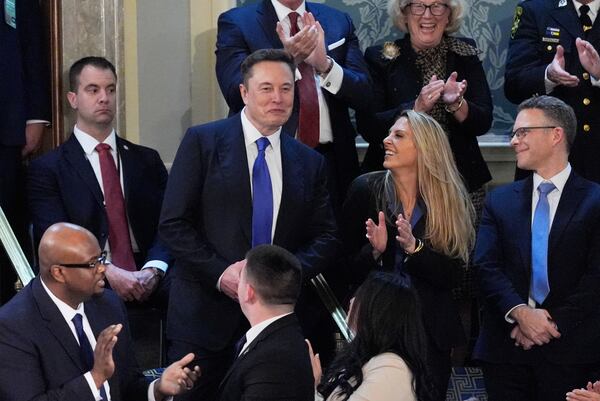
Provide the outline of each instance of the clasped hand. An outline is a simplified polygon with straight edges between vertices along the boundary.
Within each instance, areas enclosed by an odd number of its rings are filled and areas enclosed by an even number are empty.
[[[423,86],[414,106],[414,110],[420,112],[428,112],[432,110],[434,106],[441,98],[443,103],[447,105],[453,104],[459,101],[460,97],[463,96],[467,88],[467,80],[457,81],[457,72],[452,72],[445,83],[442,79],[438,79],[436,75],[432,75],[431,79],[427,85]]]
[[[317,72],[325,71],[329,66],[325,46],[325,36],[323,28],[310,12],[306,12],[300,17],[303,23],[303,27],[293,36],[286,35],[282,24],[278,22],[276,28],[278,36],[284,47],[294,58],[295,63],[298,64],[305,62],[315,68]]]
[[[515,346],[520,346],[525,350],[529,350],[535,345],[541,346],[548,343],[553,339],[560,338],[561,335],[547,310],[537,308],[535,309],[528,306],[520,306],[513,311],[511,315],[518,323],[512,330],[510,335],[515,341]]]

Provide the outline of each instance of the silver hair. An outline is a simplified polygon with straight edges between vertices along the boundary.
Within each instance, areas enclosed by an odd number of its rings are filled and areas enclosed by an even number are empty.
[[[400,30],[404,32],[408,32],[407,21],[407,17],[404,11],[413,0],[388,0],[387,10],[390,17],[395,26]],[[449,22],[445,30],[446,34],[457,32],[461,24],[465,14],[466,5],[464,0],[447,0],[446,3],[450,8]],[[407,9],[406,12],[410,12]]]

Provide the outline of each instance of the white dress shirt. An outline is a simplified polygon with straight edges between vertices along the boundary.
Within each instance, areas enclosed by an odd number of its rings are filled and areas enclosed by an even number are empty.
[[[292,313],[293,312],[289,312],[284,314],[278,315],[263,321],[256,325],[251,327],[246,333],[245,338],[246,336],[246,341],[240,351],[239,355],[243,354],[248,347],[250,343],[255,340],[262,331],[266,329],[269,325],[278,320]]]
[[[324,78],[317,74],[315,76],[319,106],[319,123],[320,130],[319,139],[319,143],[322,144],[333,142],[333,135],[331,125],[331,120],[329,114],[328,106],[323,95],[323,89],[335,95],[340,90],[343,79],[343,68],[333,60],[333,66],[330,72]],[[291,23],[288,14],[294,11],[301,16],[306,12],[306,6],[304,1],[296,10],[290,9],[276,0],[271,0],[277,16],[283,27],[285,33],[289,38],[291,27]],[[301,18],[298,18],[298,27],[302,30],[303,24]],[[296,77],[302,78],[297,70]]]
[[[547,196],[549,207],[549,232],[550,232],[556,211],[563,191],[572,169],[568,162],[567,165],[564,169],[554,176],[547,180],[546,180],[536,173],[533,174],[531,225],[533,225],[533,221],[539,197],[539,193],[538,188],[541,183],[552,183],[556,188],[549,192]],[[510,309],[505,316],[505,320],[510,323],[514,323],[514,319],[510,318],[510,313],[516,308],[526,304],[519,304]],[[531,296],[531,287],[527,305],[533,308],[536,308],[536,303]]]
[[[587,4],[590,9],[587,14],[590,18],[593,25],[600,8],[600,0],[593,0]],[[546,94],[550,94],[559,84],[548,79],[548,66],[545,71],[545,84]],[[576,0],[573,0],[573,5],[575,6],[578,17],[581,15],[580,8],[583,4]],[[590,74],[590,79],[593,86],[600,87],[600,80],[597,79]],[[600,50],[599,48],[595,50]]]
[[[101,190],[104,195],[104,191],[101,170],[100,166],[99,155],[95,148],[100,142],[90,135],[81,130],[75,125],[73,132],[84,151],[86,159],[89,161]],[[102,142],[111,146],[111,153],[119,174],[120,179],[121,189],[124,193],[123,175],[122,162],[117,151],[116,134],[114,128],[107,138]],[[156,267],[166,273],[168,266],[164,261],[156,260],[150,260],[142,268]],[[129,233],[132,246],[133,253],[139,252],[139,248],[132,231],[130,224],[128,222]],[[108,254],[108,258],[110,261],[110,248],[109,241],[106,241],[105,248]]]

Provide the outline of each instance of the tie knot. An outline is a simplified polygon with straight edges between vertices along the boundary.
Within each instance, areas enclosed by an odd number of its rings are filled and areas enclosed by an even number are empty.
[[[588,15],[586,14],[590,11],[590,7],[589,6],[584,4],[579,8],[580,14],[581,15]]]
[[[541,195],[545,196],[550,192],[556,188],[554,184],[550,182],[543,182],[545,183],[541,183],[538,187],[538,191],[539,191]]]
[[[95,148],[97,152],[102,153],[100,152],[109,151],[111,150],[111,146],[105,143],[99,143]]]
[[[72,321],[74,324],[76,328],[82,327],[82,315],[78,313],[72,318]]]
[[[288,17],[290,20],[291,27],[293,28],[297,27],[297,22],[299,15],[297,12],[293,11],[288,14]]]
[[[261,137],[256,141],[258,149],[259,152],[263,152],[270,144],[270,143],[269,139],[265,137]]]

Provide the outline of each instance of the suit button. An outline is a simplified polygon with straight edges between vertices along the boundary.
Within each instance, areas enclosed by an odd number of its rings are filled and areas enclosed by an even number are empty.
[[[588,80],[590,76],[589,77],[589,73],[585,72],[582,75],[582,76],[584,80]]]
[[[547,51],[552,51],[553,49],[554,48],[550,45],[547,46]]]
[[[589,98],[584,98],[583,100],[583,104],[586,106],[588,106],[591,102]]]
[[[583,127],[584,132],[589,132],[591,129],[590,125],[588,124],[584,124]]]
[[[326,87],[330,87],[331,86],[331,82],[327,82],[325,85]]]

